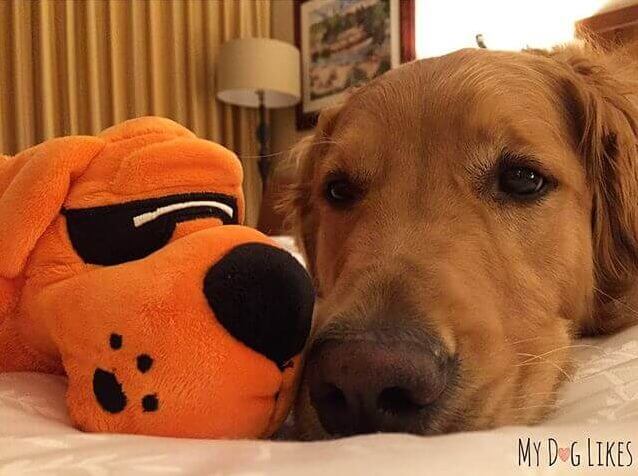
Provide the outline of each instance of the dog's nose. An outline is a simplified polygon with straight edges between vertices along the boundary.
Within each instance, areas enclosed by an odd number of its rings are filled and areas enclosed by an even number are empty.
[[[448,381],[452,360],[440,354],[440,348],[429,350],[403,343],[382,344],[369,340],[327,340],[312,350],[308,362],[310,399],[325,430],[332,435],[347,435],[377,432],[415,432],[418,425],[432,415]]]
[[[275,247],[259,243],[250,243],[237,246],[216,263],[207,273],[204,280],[204,294],[217,319],[233,337],[276,363],[283,370],[288,361],[303,349],[310,330],[314,300],[314,293],[311,281],[305,270],[292,255]]]

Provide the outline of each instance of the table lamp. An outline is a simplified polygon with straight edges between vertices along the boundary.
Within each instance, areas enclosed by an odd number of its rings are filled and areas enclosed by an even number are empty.
[[[278,108],[295,106],[300,99],[300,54],[298,49],[289,43],[266,38],[248,38],[229,41],[223,44],[219,53],[217,64],[217,98],[223,102],[239,106],[259,109],[259,124],[256,132],[259,145],[259,168],[264,185],[269,171],[268,131],[265,108]]]

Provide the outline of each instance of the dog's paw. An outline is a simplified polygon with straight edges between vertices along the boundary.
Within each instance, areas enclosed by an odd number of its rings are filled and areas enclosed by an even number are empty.
[[[126,407],[128,403],[128,399],[124,390],[123,385],[118,379],[115,373],[105,370],[101,368],[97,368],[94,372],[93,379],[93,392],[97,401],[101,408],[107,412],[115,414],[123,411]],[[156,394],[147,394],[141,400],[141,404],[143,412],[154,412],[158,410],[159,406],[159,401]],[[143,374],[147,373],[152,367],[154,362],[152,357],[147,354],[141,354],[136,357],[136,365],[139,372]],[[121,349],[123,345],[123,338],[121,334],[112,333],[109,338],[109,345],[112,350],[117,351]]]

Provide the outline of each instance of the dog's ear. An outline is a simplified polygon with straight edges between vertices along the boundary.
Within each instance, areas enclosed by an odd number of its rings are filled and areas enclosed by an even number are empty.
[[[105,144],[103,140],[87,136],[77,136],[50,140],[23,152],[14,157],[0,159],[0,281],[16,279],[22,272],[26,262],[38,240],[60,211],[71,183],[77,177],[82,174],[90,162],[103,148]]]
[[[312,196],[314,179],[318,163],[322,155],[330,144],[330,138],[342,106],[335,106],[325,110],[320,114],[315,132],[311,135],[301,140],[291,151],[290,158],[295,169],[292,185],[287,189],[277,207],[284,212],[287,219],[287,223],[304,255],[309,272],[318,287],[316,271],[316,242],[317,226],[316,207]]]
[[[638,277],[638,67],[633,60],[624,57],[622,53],[610,54],[596,51],[591,47],[570,46],[556,49],[548,55],[566,68],[567,75],[563,85],[568,100],[566,104],[575,127],[576,141],[592,188],[593,198],[592,228],[596,286],[602,295],[596,298],[600,302],[621,296]]]

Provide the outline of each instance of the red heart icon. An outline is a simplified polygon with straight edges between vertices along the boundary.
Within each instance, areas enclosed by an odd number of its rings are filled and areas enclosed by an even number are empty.
[[[559,448],[558,453],[560,458],[564,463],[569,458],[570,454],[570,449],[567,447],[563,448]]]

